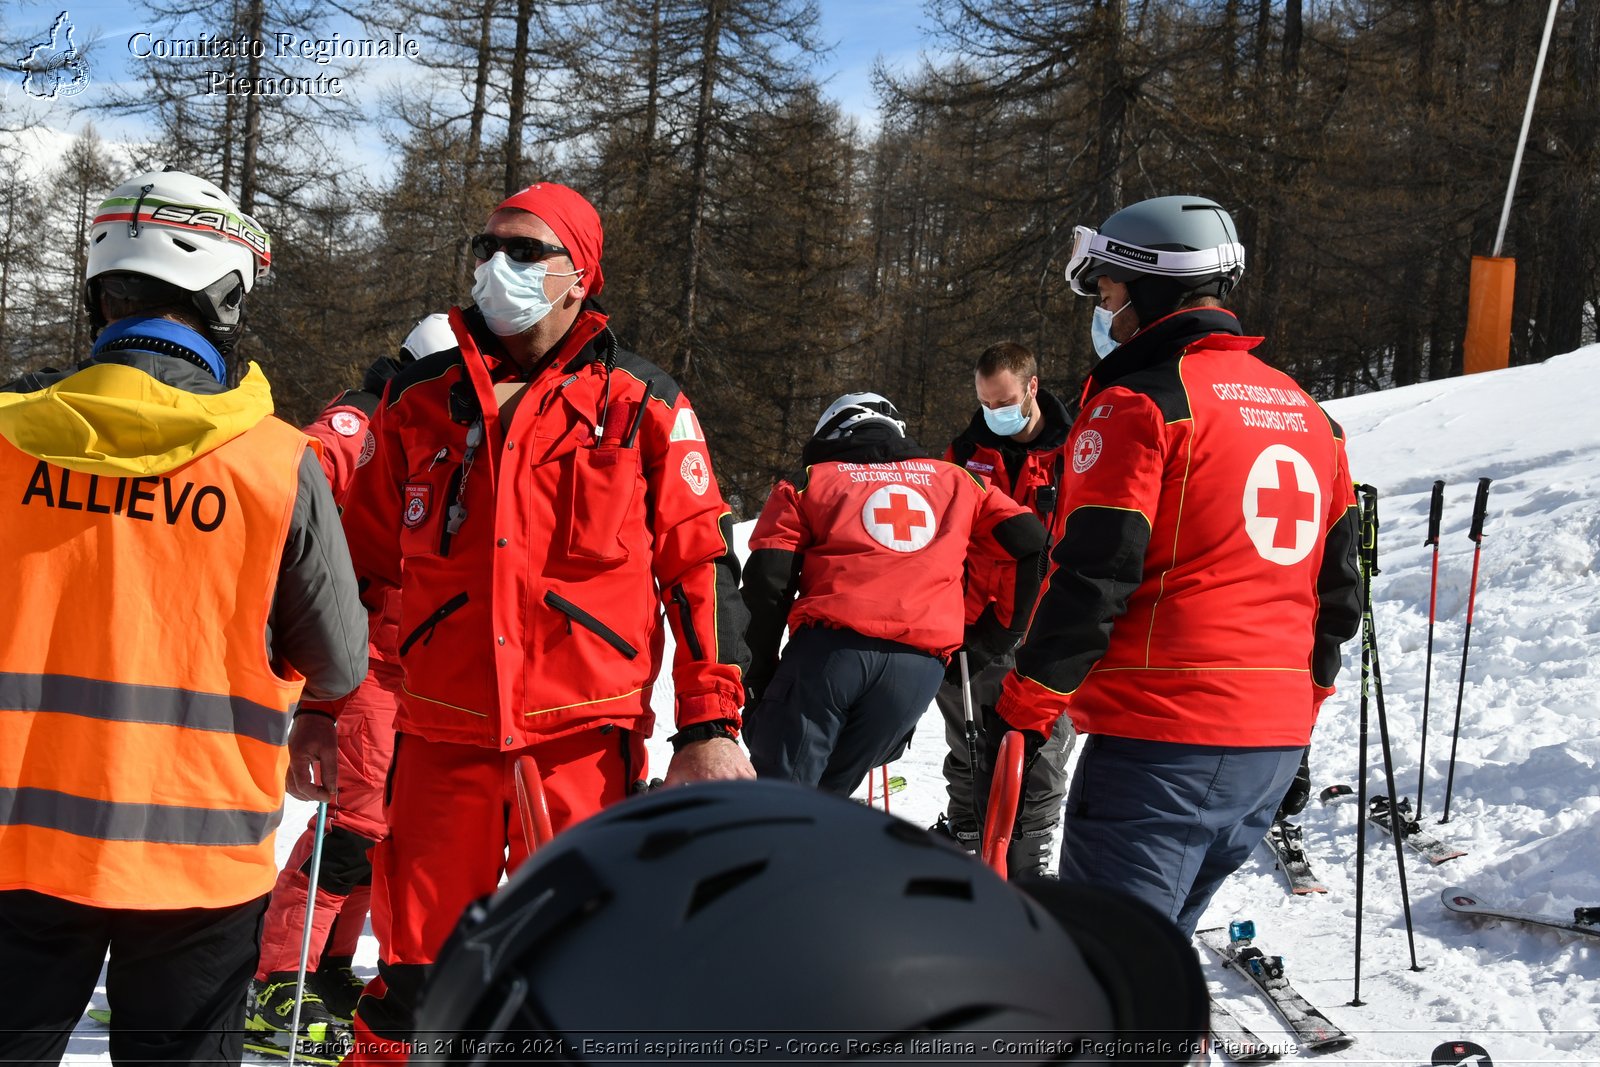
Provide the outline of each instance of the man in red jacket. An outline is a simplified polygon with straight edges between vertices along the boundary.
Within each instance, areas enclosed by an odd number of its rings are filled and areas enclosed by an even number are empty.
[[[308,986],[301,995],[300,1036],[315,1042],[331,1042],[335,1031],[350,1022],[363,982],[353,974],[352,960],[370,908],[372,892],[371,850],[384,835],[383,792],[393,751],[395,714],[401,679],[397,660],[399,597],[392,591],[370,616],[369,673],[356,690],[337,702],[304,701],[300,715],[322,715],[338,720],[338,794],[329,807],[308,958]],[[276,882],[263,920],[260,957],[245,1008],[250,1042],[285,1047],[293,1020],[315,828],[314,819],[295,845]],[[389,380],[414,360],[457,346],[446,316],[438,312],[421,320],[402,342],[397,357],[380,357],[367,370],[360,388],[341,392],[305,430],[322,444],[319,457],[337,503],[343,506],[356,471],[372,460],[376,443],[369,424]]]
[[[534,758],[556,832],[626,795],[646,774],[643,739],[653,727],[650,698],[664,650],[663,609],[677,641],[673,670],[677,727],[667,784],[754,775],[737,742],[746,655],[730,514],[714,481],[704,434],[687,399],[665,372],[619,346],[594,298],[602,290],[602,227],[593,206],[570,188],[545,181],[503,200],[471,245],[477,260],[472,307],[449,312],[459,348],[418,361],[392,380],[373,420],[377,454],[355,479],[344,516],[358,575],[368,582],[367,600],[400,589],[399,653],[403,682],[387,807],[389,837],[374,850],[374,927],[387,932],[379,970],[356,1009],[354,1063],[394,1062],[407,1054],[422,973],[463,909],[527,856],[513,780],[519,756]],[[327,796],[309,776],[310,764],[332,765],[332,723],[306,716],[295,763],[297,796]]]
[[[1076,293],[1098,296],[1094,336],[1103,358],[1090,377],[1069,440],[1069,465],[1056,518],[1053,564],[1033,622],[989,727],[990,752],[1007,725],[1021,730],[1035,749],[1063,711],[1087,737],[1067,801],[1061,877],[1117,885],[1155,906],[1191,934],[1216,888],[1263,838],[1274,811],[1297,771],[1321,702],[1332,693],[1342,645],[1359,627],[1356,512],[1342,431],[1293,380],[1250,354],[1262,339],[1245,336],[1221,303],[1242,275],[1244,251],[1227,211],[1203,197],[1169,196],[1137,203],[1111,216],[1098,232],[1080,227],[1067,277]]]
[[[762,701],[751,714],[746,737],[758,776],[789,779],[844,795],[854,791],[872,768],[898,756],[932,699],[949,661],[965,639],[959,614],[966,571],[1006,564],[1016,580],[1017,618],[1026,618],[1037,592],[1044,528],[1028,510],[954,465],[932,459],[910,438],[893,403],[873,392],[841,396],[824,412],[803,452],[803,474],[776,483],[752,534],[743,595],[750,612],[751,690]],[[995,648],[1009,648],[1020,635],[1004,629],[991,612],[980,635],[965,634],[980,662]],[[792,636],[779,661],[778,647],[786,624]]]
[[[945,458],[975,473],[1048,524],[1052,519],[1065,469],[1065,447],[1071,419],[1067,406],[1040,385],[1037,361],[1031,349],[1014,342],[998,342],[984,350],[975,367],[974,384],[980,409],[946,451]],[[1059,822],[1066,785],[1065,767],[1075,737],[1069,717],[1061,716],[1029,773],[1020,801],[1016,835],[1008,849],[1008,870],[1014,876],[1047,874],[1052,840]],[[943,766],[948,796],[947,814],[933,828],[951,834],[968,849],[977,849],[982,813],[973,800],[975,782],[965,727],[967,705],[958,666],[947,673],[936,699],[945,722],[948,750]],[[1028,618],[1016,610],[1014,591],[1018,576],[1011,561],[972,560],[969,565],[965,603],[965,623],[970,634],[1022,633]],[[987,649],[988,666],[969,665],[972,709],[996,704],[1005,675],[1014,667],[1014,637],[1001,648]],[[976,782],[981,797],[984,783]]]

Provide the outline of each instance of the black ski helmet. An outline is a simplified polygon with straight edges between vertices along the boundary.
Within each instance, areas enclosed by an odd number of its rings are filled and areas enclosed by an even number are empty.
[[[1098,296],[1097,279],[1102,276],[1128,284],[1132,302],[1142,323],[1150,323],[1176,309],[1181,302],[1199,296],[1225,297],[1238,283],[1244,270],[1245,252],[1230,214],[1214,201],[1202,197],[1180,195],[1151,198],[1123,208],[1107,218],[1098,231],[1083,226],[1075,227],[1073,248],[1065,276],[1077,295]]]
[[[562,833],[530,859],[499,894],[470,906],[436,962],[418,1008],[417,1060],[436,1064],[537,1059],[573,1063],[651,1062],[666,1058],[667,1042],[680,1060],[781,1057],[807,1063],[869,1059],[956,1061],[964,1057],[1017,1063],[1102,1062],[1119,1036],[1154,1054],[1144,1059],[1122,1048],[1118,1061],[1188,1063],[1196,1054],[1207,1025],[1208,999],[1193,951],[1169,921],[1140,904],[1102,890],[1039,882],[1036,898],[1003,881],[963,851],[908,823],[844,799],[785,783],[745,781],[673,788],[623,802]]]

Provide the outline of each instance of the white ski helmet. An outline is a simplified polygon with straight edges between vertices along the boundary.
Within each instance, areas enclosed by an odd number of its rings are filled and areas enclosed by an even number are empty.
[[[1171,279],[1174,290],[1193,293],[1203,290],[1221,298],[1238,283],[1244,268],[1245,251],[1230,214],[1215,202],[1203,197],[1178,195],[1153,198],[1125,207],[1107,218],[1098,231],[1084,226],[1075,227],[1073,250],[1065,273],[1072,290],[1080,296],[1098,296],[1097,279],[1103,275],[1124,284],[1152,276]]]
[[[846,437],[867,425],[876,423],[891,426],[896,436],[904,437],[906,424],[893,404],[880,394],[869,392],[848,393],[835,400],[824,412],[818,421],[813,433],[813,440],[836,440]]]
[[[420,320],[407,336],[400,347],[399,358],[402,363],[414,361],[436,353],[456,348],[459,344],[450,326],[447,313],[433,313]]]
[[[202,178],[178,170],[140,174],[119,185],[101,204],[92,225],[85,282],[85,300],[96,331],[105,325],[100,306],[97,281],[105,275],[134,275],[161,281],[188,294],[216,346],[226,354],[236,342],[242,327],[243,298],[270,269],[270,238],[263,227],[240,209],[222,189]]]

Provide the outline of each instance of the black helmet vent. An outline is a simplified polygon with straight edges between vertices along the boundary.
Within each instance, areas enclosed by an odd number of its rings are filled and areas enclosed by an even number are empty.
[[[973,889],[970,881],[938,878],[915,878],[907,882],[904,893],[908,897],[940,897],[969,901],[973,899]]]
[[[701,880],[695,886],[685,918],[691,918],[728,893],[762,874],[768,866],[766,859],[754,862],[730,869]]]

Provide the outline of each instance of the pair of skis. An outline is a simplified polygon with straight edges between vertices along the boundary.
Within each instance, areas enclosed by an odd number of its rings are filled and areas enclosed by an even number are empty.
[[[1252,920],[1232,922],[1226,929],[1214,928],[1197,932],[1202,944],[1226,966],[1242,975],[1264,996],[1295,1037],[1298,1047],[1307,1051],[1326,1052],[1352,1045],[1354,1039],[1288,983],[1283,956],[1270,956],[1254,944],[1256,933]],[[1259,1063],[1278,1059],[1282,1054],[1243,1024],[1228,1010],[1213,1001],[1211,1038],[1215,1048],[1237,1063]],[[1431,1067],[1494,1067],[1487,1051],[1477,1044],[1461,1039],[1440,1043],[1432,1053]]]
[[[1276,820],[1269,829],[1265,843],[1274,857],[1277,868],[1282,872],[1288,884],[1289,891],[1297,896],[1328,892],[1326,888],[1316,876],[1310,867],[1304,847],[1302,827],[1283,820]]]
[[[1399,819],[1392,819],[1387,795],[1380,793],[1371,798],[1366,818],[1375,826],[1388,834],[1394,834],[1393,825],[1398,822],[1402,835],[1402,843],[1428,860],[1431,865],[1436,866],[1452,859],[1466,855],[1466,851],[1443,842],[1428,830],[1424,829],[1418,820],[1413,818],[1410,797],[1401,798],[1398,805]],[[1353,795],[1354,791],[1349,785],[1333,785],[1323,790],[1319,799],[1324,804]]]
[[[1204,946],[1218,957],[1224,965],[1242,975],[1267,1001],[1295,1036],[1298,1046],[1306,1050],[1327,1051],[1348,1046],[1354,1039],[1331,1021],[1288,982],[1284,957],[1266,955],[1254,942],[1256,934],[1253,920],[1231,922],[1228,927],[1200,930],[1197,935]],[[1223,1054],[1240,1063],[1262,1062],[1278,1058],[1279,1052],[1259,1037],[1224,1008],[1213,1003],[1213,1039]]]

